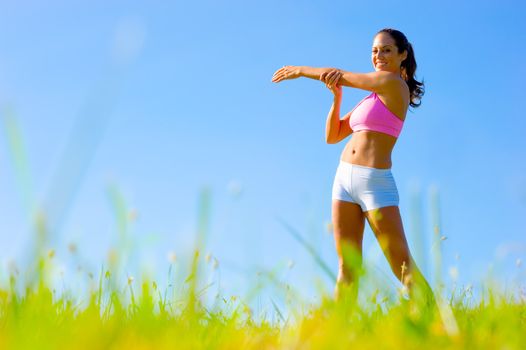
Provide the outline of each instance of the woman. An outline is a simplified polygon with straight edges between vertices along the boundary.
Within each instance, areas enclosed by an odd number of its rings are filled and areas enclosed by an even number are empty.
[[[326,121],[326,142],[332,144],[337,143],[352,134],[353,136],[345,146],[335,176],[332,193],[332,218],[336,248],[339,260],[339,273],[334,293],[337,300],[341,299],[343,289],[349,289],[347,294],[356,302],[359,278],[362,271],[362,244],[365,218],[367,220],[389,262],[392,271],[409,291],[410,299],[415,295],[434,301],[432,290],[416,265],[408,247],[398,206],[399,200],[396,184],[391,171],[391,153],[401,131],[409,106],[418,107],[424,92],[422,83],[415,80],[416,63],[412,46],[402,32],[387,28],[379,31],[374,38],[371,56],[374,72],[366,73],[355,73],[332,68],[317,68],[302,66],[285,66],[274,73],[272,81],[277,83],[283,80],[304,77],[322,80],[334,95],[333,102]],[[355,108],[340,119],[340,109],[342,98],[342,85],[373,92],[357,104]]]

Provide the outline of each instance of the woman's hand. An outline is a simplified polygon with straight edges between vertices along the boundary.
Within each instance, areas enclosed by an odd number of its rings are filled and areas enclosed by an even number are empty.
[[[333,85],[337,84],[338,81],[343,74],[339,69],[331,69],[324,72],[320,75],[320,80],[324,82],[327,86],[329,89]]]
[[[341,71],[337,69],[334,69],[329,71],[325,72],[320,75],[320,80],[323,81],[335,96],[341,96],[342,92],[342,90],[341,85],[337,84],[339,80],[342,75]]]
[[[277,70],[274,74],[271,81],[277,83],[283,80],[286,80],[295,79],[301,76],[300,74],[300,70],[298,66],[283,66],[283,67]]]
[[[335,84],[331,86],[326,85],[332,93],[337,97],[341,97],[342,95],[342,89],[341,85]]]

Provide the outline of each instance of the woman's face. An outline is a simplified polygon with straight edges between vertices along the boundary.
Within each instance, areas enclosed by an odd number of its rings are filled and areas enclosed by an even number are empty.
[[[388,33],[382,32],[377,35],[374,39],[372,49],[372,55],[371,57],[373,66],[376,71],[388,71],[400,74],[401,68],[401,63],[407,56],[407,51],[399,54],[394,39]]]

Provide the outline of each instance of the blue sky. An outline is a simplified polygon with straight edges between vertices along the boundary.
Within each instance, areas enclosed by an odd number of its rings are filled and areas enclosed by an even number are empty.
[[[316,275],[329,287],[330,283],[312,259],[275,218],[283,218],[317,248],[336,273],[335,243],[325,227],[330,220],[332,180],[345,142],[334,145],[324,144],[325,122],[333,97],[324,84],[306,78],[274,84],[270,80],[275,70],[284,65],[306,65],[362,72],[371,71],[370,49],[375,32],[387,26],[404,31],[416,52],[418,80],[424,79],[426,90],[421,107],[409,113],[393,154],[393,172],[400,194],[400,208],[410,245],[416,249],[420,237],[425,250],[413,253],[432,280],[431,239],[433,232],[433,193],[438,193],[442,242],[444,278],[450,283],[449,269],[457,266],[461,283],[479,280],[493,265],[501,278],[525,280],[526,253],[526,121],[524,117],[525,45],[524,4],[516,1],[440,2],[425,4],[411,0],[402,6],[394,2],[336,1],[329,3],[288,1],[245,2],[241,1],[125,2],[67,2],[3,1],[0,7],[0,108],[2,115],[0,151],[0,253],[4,272],[12,260],[23,263],[35,238],[28,220],[32,209],[45,204],[51,231],[49,246],[57,250],[57,264],[72,276],[76,264],[68,255],[68,244],[76,243],[88,269],[96,272],[119,241],[117,223],[108,188],[116,189],[135,218],[127,228],[135,244],[128,272],[146,265],[154,276],[165,276],[170,251],[183,259],[191,249],[197,225],[199,197],[203,187],[210,190],[210,216],[206,250],[219,261],[225,293],[242,293],[248,289],[257,269],[281,268],[280,277],[312,294]],[[368,225],[363,245],[368,259],[394,281]],[[8,133],[11,120],[16,121],[27,159],[27,171],[15,163]],[[351,109],[368,92],[345,87],[341,115]],[[422,230],[418,231],[412,223],[419,217]]]

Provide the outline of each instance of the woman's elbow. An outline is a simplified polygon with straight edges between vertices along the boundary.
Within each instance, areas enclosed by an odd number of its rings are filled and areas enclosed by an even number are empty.
[[[326,137],[325,140],[327,144],[333,144],[338,143],[338,140],[331,138]]]

